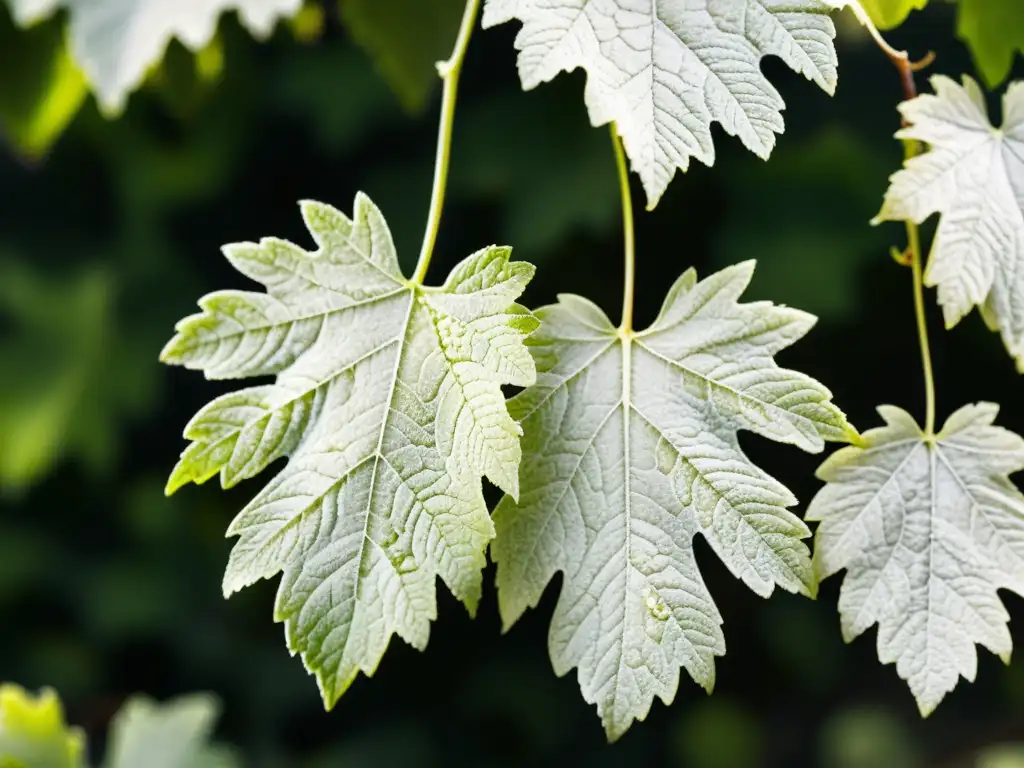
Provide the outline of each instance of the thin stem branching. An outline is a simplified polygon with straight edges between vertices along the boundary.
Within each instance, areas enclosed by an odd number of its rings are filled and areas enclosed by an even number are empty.
[[[926,441],[934,438],[936,401],[933,367],[927,327],[924,298],[923,259],[919,229],[916,222],[907,219],[905,223],[908,245],[899,262],[911,266],[916,325],[922,361],[925,395],[925,416],[924,433]],[[931,52],[919,61],[912,61],[907,52],[894,49],[882,38],[868,18],[865,24],[880,47],[890,59],[899,73],[904,99],[908,101],[917,97],[918,93],[913,75],[933,62],[935,56]],[[906,138],[903,142],[906,162],[921,152],[920,142]],[[864,14],[863,22],[868,17]],[[856,3],[852,7],[856,10]]]

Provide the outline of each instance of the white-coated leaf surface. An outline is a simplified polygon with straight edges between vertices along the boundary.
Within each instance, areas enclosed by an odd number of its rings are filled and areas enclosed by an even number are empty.
[[[656,695],[669,704],[677,691],[680,666],[709,691],[714,683],[714,657],[725,652],[720,615],[699,573],[692,548],[693,536],[702,534],[730,570],[760,596],[768,596],[776,586],[809,595],[815,592],[805,525],[786,509],[797,501],[785,487],[754,465],[738,446],[737,431],[742,429],[816,453],[827,440],[843,440],[855,434],[822,385],[807,376],[776,366],[772,356],[804,335],[815,322],[811,315],[765,302],[737,303],[753,272],[750,261],[698,281],[691,269],[674,284],[653,327],[625,341],[601,310],[580,296],[562,295],[558,304],[537,310],[542,328],[528,341],[538,365],[537,383],[509,401],[510,411],[524,427],[523,487],[519,500],[506,496],[493,514],[498,537],[493,544],[502,619],[507,628],[536,603],[556,571],[564,572],[563,586],[550,629],[549,648],[554,668],[560,676],[576,666],[584,699],[596,705],[610,739],[647,714]]]
[[[909,125],[898,132],[897,137],[926,142],[930,150],[909,160],[893,177],[877,220],[909,220],[920,223],[933,214],[941,214],[925,277],[926,285],[937,286],[947,328],[953,326],[975,306],[979,306],[988,325],[999,332],[1018,369],[1024,372],[1024,81],[1011,84],[1003,99],[1003,125],[997,129],[989,122],[983,93],[975,81],[965,76],[961,85],[946,77],[932,77],[934,92],[901,104],[900,110]]]
[[[654,207],[678,169],[687,170],[691,156],[711,166],[715,156],[710,124],[717,122],[758,156],[767,159],[783,126],[781,96],[761,72],[761,58],[772,54],[831,94],[836,86],[836,55],[833,45],[834,29],[826,0],[485,0],[484,27],[518,19],[524,23],[515,41],[522,87],[530,89],[562,72],[582,67],[587,71],[585,98],[593,125],[615,121],[633,167],[643,181],[649,208]]]
[[[10,0],[14,16],[20,24],[27,25],[64,7],[68,10],[72,53],[92,85],[102,106],[108,111],[115,112],[121,109],[129,92],[139,85],[149,67],[158,62],[171,38],[176,38],[193,50],[199,50],[211,40],[221,13],[236,9],[241,20],[252,33],[261,37],[268,36],[279,17],[293,15],[300,8],[301,0]]]
[[[815,569],[821,579],[846,568],[839,601],[842,631],[847,642],[878,623],[877,650],[881,663],[896,663],[899,676],[907,681],[923,715],[930,713],[962,677],[972,682],[977,670],[976,642],[1009,661],[1012,640],[1007,628],[1008,615],[996,591],[1003,587],[1024,595],[1024,498],[1007,476],[1024,468],[1024,439],[993,424],[999,407],[988,402],[963,407],[949,417],[939,435],[928,441],[911,415],[891,405],[878,408],[887,425],[865,432],[862,446],[845,447],[827,459],[818,470],[818,477],[828,483],[812,500],[805,519],[821,522],[816,534]]]
[[[301,210],[319,249],[311,253],[280,239],[228,246],[224,252],[238,270],[267,286],[268,292],[220,291],[202,299],[203,313],[182,320],[162,356],[165,361],[201,369],[212,379],[276,374],[276,381],[223,395],[201,410],[185,429],[191,441],[169,481],[168,492],[189,481],[202,482],[219,472],[225,488],[254,475],[278,458],[288,456],[287,466],[238,514],[227,534],[237,537],[223,582],[226,595],[282,571],[275,609],[276,620],[285,622],[288,645],[317,676],[326,706],[331,707],[360,671],[372,675],[393,632],[417,648],[424,648],[435,612],[435,580],[438,575],[472,613],[480,597],[484,550],[494,530],[482,496],[481,475],[514,496],[518,494],[521,428],[510,418],[500,386],[533,384],[536,369],[523,339],[536,328],[537,320],[515,301],[533,275],[532,265],[509,261],[510,249],[489,246],[458,264],[440,289],[415,285],[402,277],[389,231],[377,207],[360,194],[352,221],[331,207],[307,201]]]

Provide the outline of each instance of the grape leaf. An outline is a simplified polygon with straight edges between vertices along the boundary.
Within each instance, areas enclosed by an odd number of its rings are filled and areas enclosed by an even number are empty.
[[[439,80],[435,64],[447,56],[455,40],[465,2],[460,0],[341,0],[340,16],[354,40],[374,58],[379,71],[407,110],[414,113],[421,112]]]
[[[873,23],[879,28],[884,30],[896,28],[904,22],[911,11],[924,9],[929,0],[860,0],[860,4],[868,14]]]
[[[1010,74],[1015,56],[1024,49],[1024,4],[1017,0],[959,0],[957,18],[957,34],[967,45],[977,68],[988,87],[994,88],[1001,84]]]
[[[1009,354],[1016,360],[1018,370],[1024,372],[1024,83],[1013,83],[1004,96],[1004,123],[998,130],[988,122],[983,93],[975,81],[965,75],[962,86],[941,75],[931,79],[935,94],[925,94],[900,105],[900,111],[909,125],[898,132],[896,137],[927,142],[931,150],[910,160],[893,175],[883,205],[875,220],[909,220],[919,223],[934,213],[942,214],[924,278],[927,285],[937,287],[947,329],[953,326],[977,304],[990,328],[1000,331]]]
[[[105,765],[109,768],[137,768],[144,765],[148,768],[232,768],[240,764],[225,746],[209,744],[214,725],[220,714],[220,705],[216,698],[207,694],[189,694],[159,705],[146,696],[135,696],[128,700],[113,718],[110,733],[110,744]]]
[[[52,689],[43,689],[34,697],[18,685],[0,684],[0,768],[35,768],[40,765],[49,768],[79,768],[84,765],[85,739],[80,729],[66,726],[60,700]]]
[[[775,134],[783,132],[782,98],[760,71],[760,58],[773,54],[831,94],[836,86],[836,55],[832,42],[835,31],[825,0],[740,0],[736,2],[660,0],[628,6],[620,0],[486,0],[483,23],[485,28],[517,18],[524,23],[516,39],[520,77],[525,90],[582,66],[588,73],[585,98],[593,125],[615,121],[634,169],[643,181],[650,209],[657,203],[677,169],[687,170],[691,156],[711,166],[715,156],[710,124],[715,120],[758,156],[767,159],[775,143]]]
[[[291,15],[299,9],[302,0],[193,0],[189,2],[170,2],[164,0],[9,0],[16,20],[24,27],[53,13],[61,6],[68,9],[72,53],[94,88],[101,106],[113,114],[122,109],[128,93],[140,84],[148,68],[157,62],[171,38],[175,37],[192,50],[202,49],[213,37],[219,15],[229,9],[237,9],[241,20],[253,34],[262,37],[268,35],[279,17]]]
[[[212,293],[200,302],[204,313],[184,319],[162,354],[164,361],[204,370],[211,379],[277,374],[276,383],[252,387],[217,398],[194,417],[184,432],[191,441],[168,482],[168,493],[190,480],[199,483],[219,472],[225,488],[259,472],[278,457],[290,456],[287,466],[237,515],[227,534],[237,536],[224,579],[225,595],[282,571],[274,619],[285,622],[288,645],[317,677],[325,703],[330,708],[360,671],[372,675],[393,632],[417,648],[424,647],[436,611],[434,582],[438,574],[472,614],[480,596],[484,550],[494,531],[482,495],[482,474],[511,495],[518,495],[521,429],[508,414],[500,386],[527,386],[535,380],[534,364],[523,339],[536,328],[537,320],[515,301],[534,273],[532,265],[511,261],[509,248],[487,247],[456,265],[442,288],[421,287],[402,277],[389,231],[380,212],[364,195],[358,195],[352,221],[325,204],[303,202],[303,218],[320,249],[311,254],[281,239],[228,246],[224,252],[236,269],[268,286],[268,294],[233,291]]]
[[[1006,611],[996,592],[1002,587],[1024,595],[1024,498],[1007,476],[1024,467],[1024,439],[993,424],[999,407],[988,402],[963,407],[950,416],[939,434],[928,439],[909,414],[891,405],[878,408],[886,425],[864,433],[862,446],[845,447],[827,459],[816,473],[827,484],[812,500],[805,519],[818,522],[814,561],[820,579],[847,568],[839,599],[842,631],[847,643],[877,622],[879,660],[885,664],[896,662],[898,675],[907,681],[923,715],[929,714],[962,677],[973,682],[977,666],[975,643],[983,645],[1008,663],[1012,647]]]
[[[855,434],[822,385],[807,376],[775,366],[773,355],[804,335],[814,323],[812,315],[764,302],[737,304],[754,271],[751,261],[720,271],[698,283],[692,268],[674,283],[652,328],[632,336],[618,332],[599,308],[580,296],[562,295],[558,304],[537,311],[542,327],[528,342],[538,363],[538,382],[511,400],[508,408],[524,429],[523,491],[519,502],[506,495],[494,513],[499,608],[506,630],[538,599],[557,570],[565,577],[550,631],[549,648],[556,675],[577,667],[583,697],[596,705],[610,740],[622,735],[634,719],[644,719],[656,695],[668,704],[675,697],[681,664],[708,691],[714,683],[714,656],[725,653],[721,617],[698,571],[690,540],[700,532],[731,571],[760,596],[769,596],[775,586],[812,596],[816,590],[803,522],[786,509],[797,501],[786,488],[754,465],[742,452],[735,433],[742,428],[816,453],[826,440],[846,440]]]

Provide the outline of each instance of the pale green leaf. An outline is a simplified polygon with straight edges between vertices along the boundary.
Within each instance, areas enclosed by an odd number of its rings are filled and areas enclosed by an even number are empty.
[[[215,723],[220,714],[220,703],[208,694],[190,694],[159,704],[144,696],[136,696],[128,700],[113,718],[110,733],[110,742],[105,763],[106,768],[232,768],[240,764],[225,747],[209,744]]]
[[[122,110],[127,94],[140,84],[148,69],[158,62],[170,39],[175,38],[194,51],[204,48],[213,37],[219,16],[226,10],[237,9],[240,19],[253,34],[262,37],[269,35],[278,18],[298,12],[302,0],[193,0],[187,2],[160,0],[9,0],[16,20],[23,25],[28,25],[64,7],[68,10],[72,53],[91,84],[102,107],[110,113]]]
[[[1024,4],[1018,0],[958,0],[957,34],[967,45],[971,52],[974,62],[988,87],[995,88],[1009,76],[1015,58],[1019,52],[1024,51]]]
[[[878,28],[885,30],[897,27],[904,22],[911,11],[924,9],[929,0],[860,0],[861,5]]]
[[[352,221],[331,207],[306,201],[301,210],[319,249],[311,253],[280,239],[229,246],[224,251],[236,269],[266,285],[269,292],[220,291],[201,300],[204,313],[184,319],[162,354],[165,361],[203,370],[210,379],[276,374],[276,381],[222,396],[200,411],[185,430],[192,441],[168,482],[168,492],[189,481],[202,482],[218,472],[225,487],[256,474],[277,458],[289,456],[288,464],[235,519],[227,533],[238,537],[223,580],[226,595],[283,571],[274,617],[285,623],[288,645],[317,676],[326,706],[331,707],[360,671],[372,675],[393,633],[422,649],[435,613],[435,580],[438,575],[472,613],[480,597],[484,550],[494,530],[482,497],[482,474],[514,497],[518,493],[521,429],[507,411],[500,386],[533,384],[535,366],[523,340],[538,324],[531,314],[514,302],[534,273],[532,265],[509,261],[510,249],[489,246],[457,265],[441,288],[416,286],[402,277],[390,233],[378,208],[360,194]]]
[[[557,675],[576,667],[584,699],[596,704],[608,736],[614,739],[647,713],[656,695],[668,704],[675,697],[681,665],[708,691],[714,683],[714,657],[725,652],[720,615],[703,582],[694,557],[692,538],[701,533],[729,569],[759,595],[767,597],[776,586],[812,596],[816,591],[803,523],[786,509],[797,501],[785,487],[754,465],[738,446],[737,431],[743,429],[814,452],[822,450],[825,440],[844,440],[855,434],[822,385],[803,374],[777,367],[772,356],[804,335],[814,323],[812,315],[763,302],[741,304],[736,301],[750,280],[754,262],[747,262],[698,281],[692,269],[674,284],[653,327],[625,341],[601,310],[580,296],[562,295],[558,304],[538,310],[542,328],[528,341],[538,363],[538,382],[510,401],[510,410],[525,428],[521,499],[505,496],[494,513],[497,535],[491,553],[498,566],[499,607],[506,629],[537,601],[557,570],[565,575],[550,631],[549,651]]]
[[[900,138],[926,142],[930,150],[909,160],[903,169],[893,175],[882,208],[875,220],[909,220],[919,223],[938,212],[941,216],[925,275],[926,285],[937,286],[947,328],[954,325],[975,306],[980,306],[988,324],[999,331],[1010,355],[1016,360],[1018,369],[1024,372],[1024,83],[1011,84],[1003,100],[1004,122],[1000,128],[994,128],[988,120],[983,93],[975,81],[965,75],[962,86],[943,76],[935,76],[931,81],[936,94],[926,94],[899,105],[907,126],[895,134]]]
[[[977,669],[976,642],[1009,661],[1012,646],[1007,613],[996,591],[1003,587],[1024,595],[1024,498],[1007,476],[1024,468],[1024,439],[993,424],[999,407],[988,402],[963,407],[949,417],[939,435],[928,439],[909,414],[890,405],[878,408],[887,425],[864,433],[862,445],[843,448],[827,459],[818,470],[818,477],[828,484],[813,498],[805,519],[821,522],[816,534],[815,569],[821,579],[846,568],[839,604],[843,637],[849,642],[877,622],[877,651],[882,664],[896,663],[899,676],[907,681],[923,715],[930,713],[962,677],[973,682]]]
[[[454,43],[465,4],[462,0],[341,0],[339,6],[341,19],[354,40],[372,56],[379,71],[408,111],[417,112],[423,109],[432,90],[440,81],[435,64],[448,56]]]
[[[678,168],[685,171],[692,156],[711,166],[715,157],[710,124],[716,121],[758,156],[767,159],[783,126],[783,99],[760,70],[761,57],[772,54],[831,94],[836,84],[835,30],[825,0],[737,0],[733,2],[666,0],[628,4],[620,0],[485,0],[484,27],[518,19],[524,23],[514,43],[520,52],[518,63],[523,88],[530,89],[562,72],[582,68],[588,73],[585,98],[593,125],[615,121],[633,167],[643,181],[650,209],[655,206]]]
[[[34,697],[18,685],[0,684],[0,768],[83,768],[85,755],[85,738],[80,729],[67,727],[60,701],[53,689],[43,689]]]

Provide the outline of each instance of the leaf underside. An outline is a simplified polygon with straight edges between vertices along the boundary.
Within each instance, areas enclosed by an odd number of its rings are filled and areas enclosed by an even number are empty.
[[[107,112],[116,113],[122,109],[128,94],[140,84],[147,70],[158,61],[171,38],[175,37],[192,50],[202,49],[212,39],[220,15],[227,10],[237,10],[240,19],[253,34],[263,38],[269,35],[278,19],[292,15],[298,11],[303,0],[114,0],[10,0],[14,17],[21,25],[28,25],[51,14],[61,7],[68,9],[72,53],[93,87],[101,105]]]
[[[1008,615],[996,591],[1002,587],[1024,595],[1024,498],[1007,476],[1024,468],[1024,439],[993,424],[999,407],[988,402],[963,407],[950,416],[939,435],[928,441],[909,413],[890,405],[878,408],[887,425],[864,433],[862,446],[845,447],[827,459],[818,470],[818,477],[828,484],[813,498],[805,519],[820,522],[816,535],[815,570],[821,579],[846,568],[839,601],[842,631],[847,642],[878,623],[877,650],[882,664],[896,663],[899,676],[907,681],[923,715],[929,714],[956,685],[960,676],[973,682],[977,669],[976,642],[1009,661],[1012,645],[1007,625]]]
[[[743,429],[817,453],[827,440],[846,440],[855,434],[822,385],[807,376],[775,366],[773,355],[804,335],[814,323],[812,315],[766,302],[736,303],[751,278],[754,262],[745,262],[697,282],[693,269],[674,284],[653,327],[626,342],[600,309],[582,297],[563,294],[558,304],[537,311],[542,327],[528,341],[538,365],[538,382],[509,401],[510,411],[524,426],[523,488],[519,500],[506,495],[493,514],[497,533],[491,552],[498,565],[499,606],[506,629],[537,601],[557,570],[565,576],[550,630],[549,649],[557,675],[576,667],[584,699],[596,705],[610,740],[619,737],[635,719],[644,719],[656,695],[669,704],[677,691],[680,665],[708,691],[714,684],[714,657],[725,652],[720,615],[698,572],[692,546],[693,535],[701,533],[730,570],[760,596],[768,596],[776,586],[812,596],[817,590],[806,545],[807,527],[786,509],[797,501],[788,490],[749,461],[738,444],[737,431]]]
[[[303,218],[319,247],[314,253],[274,238],[224,248],[236,269],[267,286],[268,292],[220,291],[200,301],[204,313],[182,320],[162,359],[205,371],[209,379],[276,375],[275,383],[246,388],[217,398],[194,417],[184,433],[192,441],[168,482],[169,493],[188,481],[200,483],[218,473],[225,488],[256,474],[278,458],[288,456],[287,466],[236,516],[227,533],[237,537],[224,578],[225,595],[281,572],[274,619],[285,623],[288,646],[317,677],[326,707],[331,707],[360,671],[372,675],[393,633],[423,649],[435,611],[435,580],[438,575],[472,613],[480,597],[484,550],[494,530],[482,496],[482,475],[517,496],[521,429],[508,414],[501,385],[527,386],[535,380],[535,366],[523,339],[537,327],[537,319],[515,302],[534,273],[532,265],[509,261],[510,249],[491,246],[457,264],[440,289],[414,285],[402,276],[389,231],[380,212],[364,195],[358,195],[353,220],[321,203],[302,203]]]
[[[931,80],[935,93],[922,95],[899,106],[908,126],[896,134],[899,138],[927,142],[929,151],[909,160],[903,169],[894,174],[877,220],[922,222],[932,214],[941,214],[925,276],[926,285],[937,286],[947,328],[953,326],[977,305],[989,327],[999,332],[1019,371],[1024,372],[1024,82],[1012,83],[1003,98],[1004,124],[997,130],[988,120],[984,95],[975,81],[965,75],[962,86],[945,76],[936,76]]]
[[[639,3],[628,0],[485,0],[484,27],[517,19],[524,23],[515,41],[522,87],[530,89],[562,72],[582,68],[587,72],[585,100],[594,126],[614,120],[634,169],[641,177],[651,209],[655,206],[677,170],[687,170],[691,156],[710,166],[715,156],[710,123],[717,122],[761,158],[767,158],[783,128],[783,99],[759,69],[761,57],[772,54],[831,94],[837,82],[834,29],[825,0],[655,0]]]

